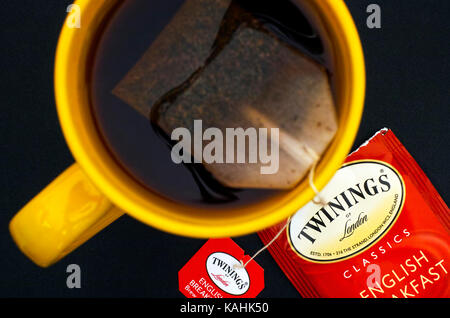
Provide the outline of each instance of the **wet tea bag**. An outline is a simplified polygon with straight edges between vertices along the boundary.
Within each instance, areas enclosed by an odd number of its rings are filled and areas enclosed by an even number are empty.
[[[269,133],[267,145],[269,153],[275,150],[270,143],[278,149],[276,173],[261,173],[263,168],[271,163],[259,161],[255,163],[202,163],[216,180],[228,187],[241,188],[289,189],[299,183],[322,155],[336,133],[337,127],[336,113],[328,77],[325,68],[279,37],[234,0],[190,0],[185,3],[143,56],[115,88],[113,93],[155,124],[168,136],[178,127],[185,127],[194,135],[194,120],[201,120],[203,129],[210,127],[219,128],[225,137],[227,128],[267,128],[268,133],[273,128],[279,129],[277,136]],[[247,158],[250,152],[246,149]]]

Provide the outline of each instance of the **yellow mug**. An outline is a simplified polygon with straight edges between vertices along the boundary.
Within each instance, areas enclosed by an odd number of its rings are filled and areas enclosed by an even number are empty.
[[[56,53],[55,70],[55,92],[58,114],[65,138],[76,162],[64,172],[14,216],[10,224],[10,231],[16,243],[23,253],[40,266],[46,267],[59,260],[120,216],[125,213],[151,226],[173,234],[198,238],[229,237],[252,233],[280,222],[287,218],[313,198],[314,193],[306,180],[289,192],[243,208],[213,211],[174,203],[150,192],[128,175],[110,156],[97,131],[89,104],[87,82],[87,64],[91,47],[97,31],[117,2],[109,0],[79,0],[74,3],[81,8],[81,28],[69,28],[66,23],[61,32]],[[365,70],[363,53],[359,37],[351,16],[342,0],[305,0],[300,2],[323,20],[334,49],[336,85],[336,99],[339,115],[339,127],[336,137],[318,165],[314,182],[318,189],[323,188],[339,168],[351,149],[358,130],[363,109],[365,89]]]

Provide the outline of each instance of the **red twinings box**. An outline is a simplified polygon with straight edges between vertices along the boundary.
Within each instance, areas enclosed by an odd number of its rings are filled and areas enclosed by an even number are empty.
[[[286,231],[268,248],[273,257],[303,297],[353,297],[374,298],[449,297],[450,244],[449,229],[449,209],[426,176],[392,131],[383,129],[348,157],[344,165],[321,192],[326,204],[309,203],[288,220]],[[258,233],[265,245],[284,227],[285,222]]]

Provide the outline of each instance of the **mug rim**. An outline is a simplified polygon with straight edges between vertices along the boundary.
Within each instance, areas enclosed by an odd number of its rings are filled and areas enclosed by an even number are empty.
[[[82,107],[82,100],[70,98],[70,89],[76,87],[71,77],[71,65],[82,62],[81,56],[76,56],[75,60],[70,58],[72,46],[80,29],[72,30],[64,23],[58,42],[56,53],[54,80],[56,104],[60,123],[67,143],[76,161],[92,182],[112,203],[131,216],[142,222],[169,233],[190,237],[203,238],[238,236],[255,232],[276,224],[288,218],[315,196],[312,188],[298,186],[289,192],[284,201],[274,201],[270,208],[259,205],[262,211],[237,217],[227,224],[222,223],[232,220],[226,214],[213,212],[198,214],[197,208],[193,206],[191,212],[198,217],[189,217],[189,211],[184,211],[184,215],[175,210],[180,206],[152,196],[152,200],[142,197],[146,194],[139,191],[133,192],[129,188],[130,183],[114,177],[120,173],[114,168],[94,158],[96,149],[87,149],[86,143],[90,136],[83,129],[84,122],[74,117],[71,108]],[[359,36],[351,16],[343,0],[321,0],[315,2],[319,10],[327,13],[339,27],[339,31],[346,48],[350,65],[348,79],[352,85],[348,99],[348,113],[345,127],[337,129],[340,134],[339,144],[325,165],[322,161],[318,166],[315,181],[316,187],[320,190],[328,183],[344,161],[350,151],[359,128],[364,105],[365,87],[365,71],[364,58]],[[78,0],[73,3],[80,7],[82,14],[104,8],[107,1]],[[93,37],[93,30],[83,30],[85,40]],[[92,9],[95,1],[96,10]],[[238,209],[244,212],[244,207]],[[200,222],[202,214],[204,219]]]

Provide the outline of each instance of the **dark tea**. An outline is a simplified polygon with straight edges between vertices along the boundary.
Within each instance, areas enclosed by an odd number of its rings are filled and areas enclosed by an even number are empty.
[[[174,144],[169,132],[180,124],[187,124],[203,113],[205,122],[235,121],[238,125],[241,117],[235,108],[244,103],[259,105],[273,113],[273,105],[259,96],[279,97],[284,94],[292,94],[291,78],[299,77],[295,61],[305,56],[324,70],[327,82],[332,80],[332,54],[327,37],[319,21],[312,18],[297,5],[299,1],[241,0],[217,0],[204,2],[213,7],[195,10],[195,3],[187,10],[183,0],[129,0],[118,3],[100,30],[92,55],[91,92],[91,104],[98,128],[112,156],[133,178],[151,191],[175,202],[196,206],[233,207],[267,199],[284,190],[232,186],[223,180],[246,178],[245,172],[225,170],[222,180],[215,169],[200,163],[175,163],[171,158],[171,149]],[[185,30],[198,30],[187,47],[178,47],[176,36],[185,36],[182,32],[184,26],[179,22],[183,13],[186,24]],[[288,102],[280,105],[282,125],[285,131],[290,132],[291,120],[294,127],[297,114],[286,120],[286,109],[295,104]],[[319,120],[311,124],[331,135],[336,128]],[[135,80],[145,67],[157,69],[144,79]],[[223,73],[211,66],[221,59]],[[212,101],[221,100],[219,109],[210,108]],[[215,30],[201,28],[210,25],[218,26]],[[164,68],[160,67],[161,60],[170,65]],[[319,109],[321,104],[303,106]],[[197,0],[199,7],[204,0]],[[168,46],[174,49],[164,51]],[[236,120],[228,114],[235,114]],[[262,34],[261,39],[254,39]]]

